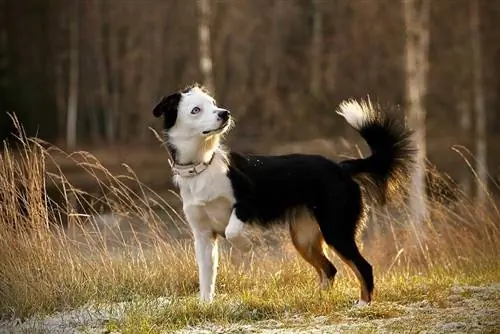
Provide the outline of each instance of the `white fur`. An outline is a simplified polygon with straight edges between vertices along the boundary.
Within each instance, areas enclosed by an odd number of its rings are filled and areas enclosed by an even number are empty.
[[[356,308],[363,308],[368,306],[369,304],[368,302],[360,299],[353,305]]]
[[[234,211],[234,209],[230,217],[229,222],[226,228],[225,233],[226,239],[234,246],[243,252],[247,252],[251,250],[252,244],[249,238],[245,234],[245,223],[238,219]]]
[[[227,166],[224,156],[219,152],[206,170],[200,174],[192,177],[186,177],[176,176],[176,181],[179,187],[181,196],[183,200],[183,210],[194,235],[196,256],[199,270],[200,290],[200,299],[209,303],[213,300],[217,270],[218,251],[214,233],[224,233],[235,201],[230,182],[226,175]]]
[[[233,241],[236,247],[245,249],[249,247],[243,236],[244,230],[243,223],[231,214],[235,200],[230,181],[226,174],[228,169],[226,153],[219,147],[219,137],[228,127],[219,129],[222,123],[216,114],[223,109],[217,107],[213,98],[197,88],[193,88],[190,92],[184,93],[179,104],[176,123],[168,132],[169,141],[176,149],[178,163],[192,163],[207,162],[212,160],[207,169],[198,175],[186,177],[178,175],[174,176],[174,182],[178,185],[183,202],[183,210],[194,235],[196,257],[199,270],[200,290],[200,299],[207,302],[211,302],[214,296],[218,262],[218,247],[214,232],[229,235],[228,241]],[[191,111],[194,107],[198,107],[202,109],[197,115],[192,115]],[[202,132],[216,130],[207,135]]]
[[[213,231],[206,229],[201,230],[199,229],[193,229],[193,232],[195,240],[195,249],[196,257],[199,268],[200,295],[200,299],[205,302],[210,302],[213,300],[215,289],[215,284],[218,262],[218,247],[217,240],[213,235]]]
[[[374,110],[370,101],[369,100],[360,102],[353,100],[345,100],[339,105],[339,109],[337,113],[344,117],[349,124],[357,130],[361,129],[364,124],[369,120],[375,116],[373,110]]]
[[[201,162],[209,160],[215,148],[211,149],[205,149],[204,145],[215,136],[227,130],[227,127],[221,128],[223,121],[219,118],[218,113],[226,109],[217,107],[214,99],[199,88],[195,87],[186,93],[182,93],[182,97],[178,106],[178,113],[176,121],[173,127],[168,130],[169,141],[176,147],[179,155],[177,163],[184,163]],[[196,107],[201,108],[200,112],[196,114],[192,114],[192,110]],[[203,133],[207,131],[213,131],[209,134]]]

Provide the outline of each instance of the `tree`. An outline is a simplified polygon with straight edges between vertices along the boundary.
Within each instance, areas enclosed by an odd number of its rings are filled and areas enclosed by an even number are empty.
[[[429,32],[430,0],[405,0],[403,9],[404,13],[406,32],[406,94],[409,125],[415,130],[415,138],[418,148],[415,171],[412,177],[412,189],[410,195],[410,209],[413,222],[417,223],[421,223],[427,218],[427,211],[425,193],[426,129],[426,112],[424,104],[425,97],[427,90],[427,82],[429,47]]]
[[[5,111],[9,110],[8,95],[9,97],[8,91],[9,89],[8,76],[7,72],[9,68],[9,60],[7,56],[7,40],[8,36],[5,25],[1,23],[5,22],[6,8],[6,1],[2,1],[0,4],[2,10],[0,10],[0,30],[0,141],[10,132],[12,127],[9,115]]]
[[[199,59],[200,63],[200,67],[203,78],[203,83],[206,88],[215,95],[215,90],[212,69],[211,43],[210,34],[210,15],[211,9],[210,0],[198,0],[199,21],[198,25],[199,49],[200,55]]]
[[[472,120],[471,110],[470,106],[469,97],[467,94],[463,94],[464,96],[458,101],[457,106],[457,110],[460,116],[459,120],[462,138],[462,140],[467,140],[467,144],[469,144],[468,140],[471,136]],[[466,196],[470,196],[471,192],[471,184],[470,171],[467,165],[464,163],[463,174],[461,180],[462,188]]]
[[[322,0],[313,0],[313,27],[312,31],[311,54],[311,69],[310,90],[314,97],[318,98],[320,94],[321,82],[322,76],[322,72],[323,36],[323,25]]]
[[[66,144],[69,149],[74,149],[76,145],[77,126],[78,106],[79,84],[79,14],[78,5],[79,1],[75,0],[72,6],[68,6],[71,14],[71,19],[69,23],[69,69],[68,92],[66,127]]]
[[[477,204],[484,205],[486,200],[488,179],[487,162],[487,150],[486,127],[487,118],[485,109],[484,94],[482,83],[483,79],[482,68],[482,60],[480,23],[479,0],[470,1],[470,22],[472,54],[473,92],[474,108],[474,112],[476,120],[475,126],[476,134],[476,159],[477,179]]]

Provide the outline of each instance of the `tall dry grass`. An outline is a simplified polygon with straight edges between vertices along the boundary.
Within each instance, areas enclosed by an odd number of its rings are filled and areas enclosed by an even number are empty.
[[[100,194],[86,193],[72,185],[59,167],[56,173],[48,171],[47,164],[54,164],[53,153],[63,152],[21,133],[16,152],[5,143],[0,158],[0,314],[4,317],[40,314],[77,307],[90,302],[113,302],[160,296],[195,296],[198,288],[198,278],[191,241],[187,238],[172,237],[175,231],[189,233],[181,216],[167,202],[138,180],[133,171],[125,166],[125,175],[112,175],[91,153],[79,152],[68,156],[86,173]],[[498,273],[500,240],[499,226],[500,216],[493,203],[486,208],[475,207],[464,197],[447,204],[429,203],[432,218],[423,226],[414,226],[408,219],[404,209],[379,210],[370,222],[369,236],[364,239],[363,252],[374,265],[379,295],[408,294],[408,282],[418,282],[418,275],[429,273],[427,286],[437,285],[448,273],[493,272],[493,280]],[[236,297],[246,301],[249,312],[237,313],[242,317],[254,317],[253,307],[261,308],[269,317],[292,309],[313,312],[318,311],[318,305],[303,302],[317,292],[314,271],[296,256],[288,240],[286,228],[277,228],[256,236],[257,246],[253,255],[242,257],[221,241],[223,251],[216,288],[221,298]],[[337,283],[330,294],[333,298],[320,301],[328,310],[356,298],[358,287],[352,274],[335,258],[335,264],[348,279]],[[57,201],[47,196],[47,187],[57,187],[60,197]],[[171,318],[190,308],[184,305],[172,309]],[[230,317],[216,307],[212,313]],[[418,293],[426,293],[423,285]],[[106,207],[104,216],[100,207]]]

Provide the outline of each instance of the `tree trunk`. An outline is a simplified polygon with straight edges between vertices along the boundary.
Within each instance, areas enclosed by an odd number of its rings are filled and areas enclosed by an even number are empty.
[[[418,153],[416,159],[417,164],[412,179],[412,189],[410,197],[410,210],[412,221],[417,224],[422,224],[427,216],[425,181],[426,141],[426,113],[424,105],[424,101],[427,89],[428,56],[429,42],[429,14],[430,0],[405,0],[404,5],[404,13],[406,29],[406,93],[408,113],[408,119],[411,127],[415,132],[415,138],[418,148]]]
[[[320,94],[322,74],[322,70],[323,38],[323,19],[322,6],[323,0],[313,0],[313,27],[312,34],[311,57],[311,67],[310,90],[314,97],[318,98]]]
[[[463,94],[461,99],[457,105],[457,109],[460,115],[460,127],[462,140],[464,143],[465,147],[470,147],[471,142],[470,138],[472,133],[471,132],[472,126],[471,111],[469,98],[469,94]],[[464,164],[463,173],[461,181],[462,188],[466,196],[469,197],[471,196],[471,174],[470,170],[466,164]]]
[[[70,49],[69,56],[68,104],[67,107],[66,132],[66,140],[67,148],[71,150],[75,148],[76,144],[77,127],[78,105],[79,83],[79,21],[78,0],[76,0],[72,6],[69,6],[72,13],[72,18],[69,23],[69,45]]]
[[[158,87],[161,87],[161,76],[164,71],[162,52],[163,42],[165,38],[164,20],[166,15],[167,8],[164,3],[159,2],[154,9],[155,14],[150,16],[151,29],[149,31],[151,38],[147,44],[147,49],[143,51],[142,73],[143,77],[139,84],[138,91],[139,106],[135,112],[136,119],[139,119],[141,124],[151,124],[152,120],[149,114],[140,111],[150,109],[151,102],[156,99]],[[151,132],[147,126],[137,126],[139,141],[145,144],[151,137]],[[143,31],[148,34],[147,25]]]
[[[65,70],[63,62],[63,55],[58,55],[55,62],[55,81],[54,85],[55,91],[55,99],[57,111],[57,121],[58,129],[64,129],[68,114],[67,111],[67,99],[65,74]],[[64,138],[57,138],[60,139],[64,140]]]
[[[215,91],[212,67],[211,47],[210,30],[210,17],[211,7],[210,0],[198,0],[199,22],[198,26],[199,38],[200,63],[200,67],[203,78],[203,83],[206,88],[215,96]]]
[[[114,137],[114,133],[110,136],[108,129],[108,115],[112,113],[111,108],[109,89],[110,84],[109,73],[109,69],[106,63],[107,55],[107,39],[104,33],[103,27],[109,23],[108,17],[105,6],[102,0],[94,0],[88,3],[90,22],[92,41],[91,51],[95,60],[97,76],[95,79],[97,93],[96,100],[96,109],[90,117],[95,133],[95,140],[101,138],[100,127],[100,119],[104,113],[105,134],[104,136],[107,142]]]
[[[118,137],[118,115],[120,102],[119,100],[120,78],[119,74],[120,68],[120,59],[118,46],[119,30],[119,21],[121,13],[118,12],[115,3],[107,3],[103,1],[104,11],[104,24],[108,25],[107,34],[108,32],[106,49],[108,61],[107,71],[108,71],[107,77],[109,81],[108,108],[106,111],[106,137],[109,144],[114,144]]]
[[[479,0],[472,0],[470,3],[470,20],[472,55],[473,91],[474,107],[474,112],[476,120],[476,158],[477,182],[476,199],[478,205],[484,205],[486,201],[488,189],[487,151],[486,125],[487,119],[484,98],[483,84],[481,41],[480,23]]]

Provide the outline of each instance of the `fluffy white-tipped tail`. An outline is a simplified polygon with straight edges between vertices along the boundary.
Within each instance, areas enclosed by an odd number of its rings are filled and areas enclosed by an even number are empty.
[[[384,203],[394,195],[406,191],[408,178],[413,168],[416,151],[415,144],[411,138],[412,132],[402,124],[388,115],[383,114],[375,108],[369,100],[363,101],[348,100],[341,103],[337,113],[344,117],[347,122],[360,133],[370,147],[372,154],[364,159],[351,159],[340,162],[340,165],[362,184],[380,203]]]
[[[368,121],[373,120],[376,116],[372,105],[370,100],[362,100],[359,102],[355,100],[351,99],[340,103],[337,113],[345,118],[348,123],[357,130],[360,130]]]

